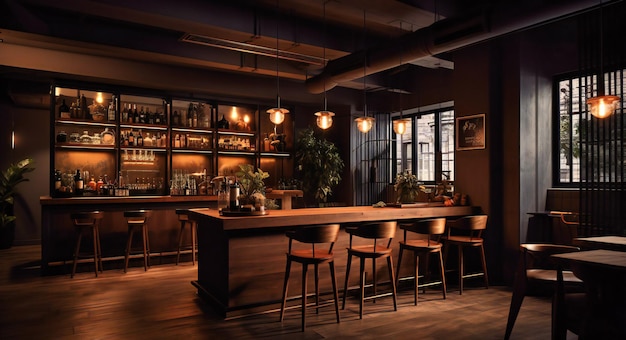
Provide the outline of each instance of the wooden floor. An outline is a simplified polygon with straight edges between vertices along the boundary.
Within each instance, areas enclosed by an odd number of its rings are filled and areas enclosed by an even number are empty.
[[[410,290],[400,290],[398,312],[393,312],[391,297],[366,302],[363,320],[358,319],[358,301],[350,296],[345,310],[341,311],[341,323],[337,325],[332,307],[321,310],[318,316],[312,310],[308,315],[306,332],[300,332],[300,310],[289,310],[282,325],[277,312],[222,321],[199,297],[190,282],[197,278],[197,267],[192,266],[190,261],[179,265],[167,264],[154,266],[145,273],[141,267],[132,267],[126,275],[121,269],[107,270],[96,279],[92,271],[79,272],[72,280],[68,274],[42,277],[39,273],[40,246],[17,246],[6,250],[0,250],[0,339],[63,339],[68,338],[91,339],[246,339],[255,338],[288,339],[374,339],[385,338],[410,339],[503,339],[511,294],[507,287],[469,288],[460,296],[452,285],[447,299],[443,301],[440,291],[432,289],[421,295],[418,306],[413,306],[413,296]],[[529,296],[524,302],[513,333],[512,339],[550,339],[550,299]],[[278,290],[282,287],[267,287]]]

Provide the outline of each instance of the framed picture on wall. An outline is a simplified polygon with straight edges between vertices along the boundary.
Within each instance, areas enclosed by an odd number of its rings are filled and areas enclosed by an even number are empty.
[[[457,150],[462,150],[485,149],[485,114],[477,114],[469,116],[459,117],[456,120],[456,144]]]

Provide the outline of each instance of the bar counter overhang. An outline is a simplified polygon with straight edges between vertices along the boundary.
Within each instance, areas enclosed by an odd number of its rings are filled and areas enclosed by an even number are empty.
[[[465,206],[444,207],[440,205],[426,206],[415,208],[377,208],[366,206],[311,208],[288,210],[272,210],[265,216],[241,216],[231,217],[221,216],[216,209],[192,209],[190,217],[198,222],[198,280],[191,283],[198,289],[198,295],[215,308],[220,315],[226,318],[253,313],[260,313],[277,309],[280,302],[286,262],[285,254],[289,245],[284,231],[294,228],[309,225],[334,223],[347,224],[372,221],[397,220],[398,222],[424,218],[445,217],[453,218],[477,213],[479,209],[475,207]],[[346,251],[349,241],[348,233],[341,231],[334,248],[337,282],[343,282],[345,277]],[[295,273],[290,277],[289,292],[298,292],[301,284],[300,275]],[[324,280],[327,275],[320,275],[320,289],[323,293],[330,290],[331,284],[329,279]],[[394,242],[394,259],[397,258],[397,243],[401,234],[398,230]],[[402,277],[409,273],[401,270]],[[359,270],[356,264],[351,270]],[[352,286],[357,283],[351,281],[349,285]],[[408,265],[413,261],[403,261]],[[358,279],[358,274],[350,277]],[[383,269],[377,273],[386,273]],[[329,270],[321,267],[320,271]],[[383,281],[389,279],[381,277]]]

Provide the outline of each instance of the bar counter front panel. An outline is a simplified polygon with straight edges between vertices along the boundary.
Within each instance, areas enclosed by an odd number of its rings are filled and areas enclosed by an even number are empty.
[[[178,235],[181,225],[174,210],[181,209],[216,207],[216,196],[169,196],[89,197],[55,198],[44,196],[39,199],[42,207],[42,270],[43,274],[50,274],[54,265],[72,261],[76,237],[76,232],[69,214],[77,212],[83,212],[99,210],[105,212],[100,228],[101,246],[104,261],[119,260],[123,258],[128,232],[126,220],[123,215],[124,211],[131,210],[148,209],[153,211],[148,223],[151,255],[175,254],[178,244]],[[183,236],[183,245],[191,244],[190,232],[188,226]],[[137,245],[141,239],[139,233],[133,237],[133,243]],[[84,237],[82,241],[91,242],[90,237]],[[83,244],[82,249],[90,249],[88,244]]]
[[[198,294],[225,318],[254,313],[260,313],[279,308],[285,271],[288,242],[285,231],[298,227],[317,224],[340,223],[342,227],[334,249],[338,289],[343,289],[349,241],[349,235],[342,229],[345,224],[373,221],[395,220],[399,222],[423,218],[446,217],[452,218],[474,214],[480,212],[478,208],[467,206],[446,207],[392,208],[377,208],[366,206],[348,207],[310,208],[290,210],[272,210],[263,216],[244,216],[230,217],[220,216],[218,211],[213,209],[192,209],[190,217],[198,222],[198,280],[191,283],[198,289]],[[295,266],[292,271],[289,286],[289,296],[297,296],[301,291],[301,266]],[[320,289],[322,293],[331,291],[331,284],[328,266],[320,266]],[[377,261],[378,282],[382,282],[381,289],[388,280],[385,261]],[[399,277],[410,276],[412,272],[413,261],[407,252]],[[398,242],[403,235],[399,228],[392,243],[394,267],[397,262]],[[358,282],[358,261],[352,265],[349,287],[357,286]],[[371,279],[371,265],[368,260],[366,269],[368,283]],[[307,246],[294,243],[294,249]]]

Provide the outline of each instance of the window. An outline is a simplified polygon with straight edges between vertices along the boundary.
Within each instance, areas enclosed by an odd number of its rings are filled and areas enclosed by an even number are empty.
[[[396,135],[394,146],[394,174],[407,171],[415,173],[420,181],[426,184],[434,184],[439,182],[443,179],[454,180],[454,110],[447,108],[415,113],[405,118],[410,118],[410,122],[407,126],[407,131],[402,135]]]
[[[557,185],[565,186],[578,184],[582,181],[609,182],[611,178],[621,175],[613,155],[619,156],[623,150],[613,141],[605,145],[599,141],[608,140],[621,133],[619,128],[607,118],[601,121],[590,116],[586,103],[586,99],[597,94],[596,85],[598,76],[571,76],[557,79],[555,85],[558,90],[558,101],[556,101],[557,123],[555,124],[558,129],[555,139],[555,155],[555,181]],[[605,73],[604,89],[606,94],[615,94],[623,98],[625,94],[624,87],[626,71],[614,71]],[[592,158],[593,169],[584,170],[581,166],[581,156],[582,152]],[[609,136],[599,133],[607,124],[610,131]],[[582,175],[586,170],[591,177]]]

